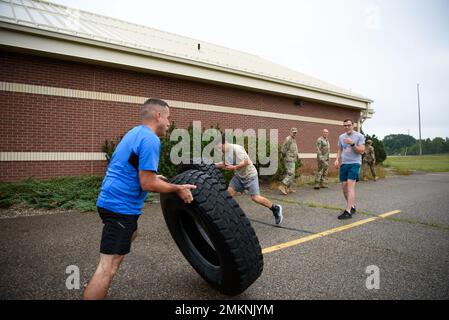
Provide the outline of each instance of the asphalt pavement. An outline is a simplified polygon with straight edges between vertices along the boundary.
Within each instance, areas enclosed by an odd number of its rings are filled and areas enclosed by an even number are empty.
[[[270,211],[254,203],[245,195],[236,198],[250,219],[263,249],[281,244],[281,249],[264,254],[264,270],[260,278],[243,293],[231,299],[449,299],[449,173],[418,174],[357,183],[357,212],[351,220],[340,221],[336,218],[345,204],[339,185],[332,185],[327,189],[313,190],[310,186],[298,188],[297,193],[283,196],[276,190],[262,189],[262,194],[283,206],[284,220],[281,226],[275,226],[273,217]],[[0,215],[0,299],[79,299],[83,288],[96,268],[102,225],[97,213],[82,213],[75,211],[61,211],[41,212],[37,215],[15,217],[4,211]],[[211,288],[193,269],[178,250],[166,227],[159,204],[147,204],[139,221],[139,235],[113,282],[108,299],[230,299]],[[76,266],[80,272],[80,289],[68,289],[65,282],[72,273],[66,273],[68,266]],[[372,276],[370,266],[378,267],[378,287],[369,289],[366,285],[368,277]],[[384,218],[375,217],[395,210],[401,211]],[[332,231],[319,237],[306,238],[328,230]],[[308,240],[295,245],[289,245],[296,239]],[[364,223],[352,226],[357,220]],[[350,225],[345,231],[339,227]]]

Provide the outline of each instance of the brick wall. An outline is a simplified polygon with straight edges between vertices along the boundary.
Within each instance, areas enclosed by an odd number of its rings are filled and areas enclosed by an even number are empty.
[[[96,175],[106,173],[107,161],[18,161],[16,162],[6,161],[4,162],[0,162],[0,181],[16,181],[25,179],[31,177],[44,180],[54,177],[67,176]]]
[[[77,89],[149,97],[159,97],[163,99],[250,109],[302,116],[317,117],[335,120],[350,118],[357,120],[359,111],[318,103],[306,102],[302,107],[294,106],[294,99],[217,85],[111,68],[1,51],[0,56],[1,81]],[[20,93],[0,92],[0,151],[93,152],[100,152],[103,141],[123,135],[128,129],[139,123],[139,105],[131,104]],[[171,108],[171,117],[179,127],[186,127],[192,120],[201,120],[204,128],[219,123],[221,128],[240,128],[244,130],[251,128],[279,128],[279,137],[282,141],[293,126],[300,128],[298,142],[301,153],[315,153],[314,143],[324,127],[329,129],[332,148],[334,153],[338,134],[342,132],[342,126],[318,124],[269,118]],[[64,175],[93,174],[104,174],[105,164],[101,161],[42,161],[40,162],[0,162],[0,180],[15,180],[31,176],[42,178]],[[305,159],[305,168],[310,169],[315,165],[314,159]]]

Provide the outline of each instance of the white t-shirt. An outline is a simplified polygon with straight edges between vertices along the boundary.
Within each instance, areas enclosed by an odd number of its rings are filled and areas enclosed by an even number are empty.
[[[243,179],[247,179],[254,176],[257,176],[257,170],[243,147],[239,145],[235,144],[228,144],[228,147],[225,152],[225,165],[237,165],[245,160],[249,160],[249,164],[241,169],[237,170],[236,174]]]

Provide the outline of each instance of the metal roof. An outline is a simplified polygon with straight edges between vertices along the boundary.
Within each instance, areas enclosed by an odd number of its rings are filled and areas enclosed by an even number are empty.
[[[340,95],[367,102],[373,102],[370,99],[320,80],[269,61],[257,56],[210,43],[132,23],[40,0],[0,0],[0,21],[27,27],[54,32],[125,47],[160,54],[173,59],[180,58],[188,61],[205,64],[212,68],[224,68],[230,72],[244,72],[254,77],[276,82],[288,83],[292,85],[333,94]]]

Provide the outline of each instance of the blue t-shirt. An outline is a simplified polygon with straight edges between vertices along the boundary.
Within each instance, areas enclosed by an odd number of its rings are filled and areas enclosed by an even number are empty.
[[[157,172],[160,153],[160,141],[156,134],[148,127],[144,125],[140,125],[127,132],[118,145],[110,161],[101,189],[97,202],[97,206],[116,213],[132,215],[140,215],[147,193],[141,189],[138,172],[140,170],[145,170]]]
[[[358,146],[359,145],[365,145],[365,139],[363,135],[356,131],[354,131],[349,135],[345,133],[339,136],[338,146],[342,152],[341,153],[342,164],[361,164],[362,159],[362,155],[355,152],[353,148],[350,144],[344,143],[344,139],[348,138],[352,139],[353,143]]]

